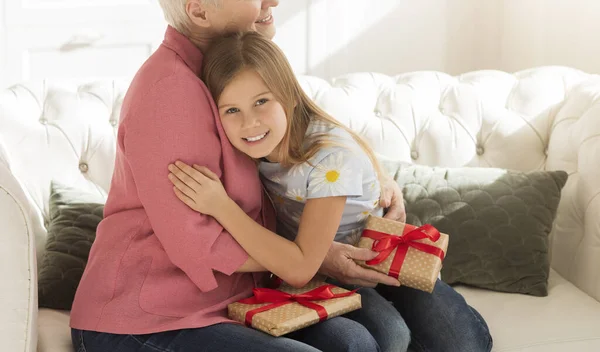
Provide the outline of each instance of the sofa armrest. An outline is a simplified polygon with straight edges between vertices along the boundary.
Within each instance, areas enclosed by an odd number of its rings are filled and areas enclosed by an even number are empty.
[[[600,229],[600,157],[600,85],[600,76],[592,76],[587,80],[582,82],[569,91],[563,102],[555,107],[555,114],[552,122],[548,150],[546,169],[565,170],[569,172],[569,180],[563,189],[559,208],[551,235],[552,266],[559,274],[573,283],[596,300],[600,301]]]
[[[9,170],[6,161],[0,158],[0,303],[0,339],[3,351],[28,352],[35,352],[37,341],[37,287],[35,239],[28,216],[29,211],[27,205],[25,196],[20,186]]]

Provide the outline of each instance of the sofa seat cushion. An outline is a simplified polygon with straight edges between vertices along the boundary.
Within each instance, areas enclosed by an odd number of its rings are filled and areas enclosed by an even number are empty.
[[[40,308],[38,314],[38,352],[74,352],[75,350],[72,345],[71,338],[71,331],[69,325],[69,311]]]
[[[494,341],[494,352],[549,352],[578,351],[585,352],[600,351],[600,303],[588,296],[551,269],[549,284],[549,295],[545,297],[536,297],[520,294],[503,293],[461,286],[456,288],[466,299],[473,306],[484,316],[491,330]],[[68,312],[41,308],[39,312],[39,333],[38,352],[72,352]]]
[[[494,340],[494,352],[517,352],[600,351],[600,303],[584,293],[551,269],[549,280],[549,295],[545,297],[535,297],[521,294],[503,293],[458,285],[456,289],[464,296],[468,303],[480,312],[488,324]]]

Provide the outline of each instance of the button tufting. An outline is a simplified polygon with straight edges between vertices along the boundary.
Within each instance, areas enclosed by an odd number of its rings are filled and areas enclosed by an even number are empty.
[[[48,121],[46,118],[42,118],[38,121],[43,125],[47,125]]]
[[[411,154],[411,159],[413,160],[417,160],[419,157],[419,153],[416,151],[412,151]]]
[[[117,121],[115,120],[110,120],[110,125],[114,127],[117,125]]]
[[[89,169],[89,167],[87,163],[80,163],[79,165],[79,169],[82,173],[86,173]]]
[[[377,110],[375,112],[375,116],[377,117],[381,117],[382,115],[381,111]]]
[[[478,146],[476,149],[477,156],[478,155],[483,155],[484,153],[484,148],[482,146]]]

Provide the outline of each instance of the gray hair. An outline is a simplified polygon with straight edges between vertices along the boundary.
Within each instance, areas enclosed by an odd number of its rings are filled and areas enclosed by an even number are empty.
[[[186,5],[189,0],[158,0],[161,7],[163,11],[165,19],[169,25],[170,25],[181,33],[187,35],[191,34],[189,32],[190,21],[186,12]],[[222,0],[199,0],[206,5],[219,6]]]

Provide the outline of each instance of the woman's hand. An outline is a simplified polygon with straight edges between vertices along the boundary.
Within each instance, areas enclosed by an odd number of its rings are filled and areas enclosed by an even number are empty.
[[[205,167],[196,165],[190,166],[178,160],[175,164],[170,164],[168,168],[170,172],[168,176],[169,180],[174,184],[174,191],[177,197],[192,209],[198,212],[216,217],[225,209],[227,204],[230,200],[218,176]]]
[[[402,191],[396,182],[390,177],[386,176],[383,183],[381,185],[380,205],[386,209],[385,218],[397,221],[404,222],[406,221],[406,213],[404,203],[403,195]]]
[[[378,284],[382,284],[392,286],[401,286],[398,280],[377,271],[361,267],[354,261],[359,260],[367,261],[374,258],[380,253],[374,252],[367,248],[358,248],[350,245],[337,242],[334,241],[331,246],[318,272],[332,278],[344,284],[359,285],[365,287],[374,287]]]

